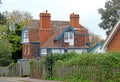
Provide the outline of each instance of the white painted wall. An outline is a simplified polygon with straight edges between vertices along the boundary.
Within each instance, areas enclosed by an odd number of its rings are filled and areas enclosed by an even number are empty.
[[[101,46],[99,47],[97,47],[94,51],[93,53],[95,54],[100,53],[105,53],[106,51],[102,49],[101,50]]]
[[[52,53],[54,54],[55,53],[62,53],[63,54],[64,53],[64,49],[59,50],[61,49],[52,49]]]
[[[68,53],[73,52],[79,53],[79,54],[83,53],[87,53],[87,50],[85,49],[68,49],[67,53],[68,51]],[[64,53],[64,49],[61,49],[61,52],[60,49],[52,49],[52,53],[54,54],[55,53],[62,53],[63,54]]]
[[[87,50],[85,49],[75,49],[75,52],[80,54],[83,53],[87,53]]]

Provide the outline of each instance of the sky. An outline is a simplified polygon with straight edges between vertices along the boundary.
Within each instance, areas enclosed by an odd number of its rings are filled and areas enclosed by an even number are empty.
[[[39,19],[39,13],[43,12],[47,10],[48,10],[49,13],[51,13],[51,20],[58,20],[69,21],[70,19],[69,20],[69,15],[74,12],[75,14],[79,14],[80,17],[79,22],[82,25],[88,29],[90,33],[91,32],[94,33],[98,35],[102,38],[105,39],[106,36],[105,31],[106,30],[101,29],[98,25],[101,21],[100,17],[102,16],[98,13],[98,9],[100,8],[104,8],[104,7],[106,0],[2,0],[2,4],[0,10],[2,12],[7,11],[12,12],[13,10],[26,11],[30,13],[33,17],[33,19]]]

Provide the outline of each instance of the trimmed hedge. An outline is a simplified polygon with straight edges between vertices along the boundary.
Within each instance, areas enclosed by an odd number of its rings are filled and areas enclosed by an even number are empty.
[[[79,54],[72,52],[73,53],[57,54],[50,54],[46,55],[46,57],[42,60],[38,66],[40,66],[41,71],[43,67],[44,64],[46,70],[45,79],[60,80],[64,80],[66,82],[120,82],[120,53],[115,52],[111,52],[100,54],[94,54],[90,53],[88,54],[82,53],[84,54]],[[32,61],[33,62],[32,60],[31,64],[32,66]],[[33,70],[30,71],[33,72]],[[30,67],[32,68],[34,67]]]

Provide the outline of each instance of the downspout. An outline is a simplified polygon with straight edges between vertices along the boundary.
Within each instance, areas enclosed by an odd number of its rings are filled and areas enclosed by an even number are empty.
[[[51,62],[51,69],[50,71],[51,75],[51,79],[53,74],[52,71],[53,65],[52,54],[52,48],[50,48],[50,53],[51,57],[50,60],[51,58],[50,64]]]
[[[85,47],[86,45],[86,34],[85,36]]]
[[[36,42],[35,46],[36,44],[36,60],[38,60],[38,44]]]

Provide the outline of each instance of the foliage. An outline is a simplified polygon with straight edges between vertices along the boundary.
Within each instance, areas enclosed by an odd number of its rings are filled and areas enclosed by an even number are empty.
[[[61,62],[61,61],[56,62],[55,65],[55,66],[59,67],[63,67],[64,71],[66,71],[67,75],[67,76],[63,78],[67,80],[64,81],[69,82],[80,82],[82,80],[86,82],[88,81],[93,82],[97,81],[102,82],[119,82],[120,80],[120,73],[119,75],[120,68],[119,70],[120,66],[120,57],[119,53],[113,52],[107,52],[109,53],[99,54],[91,55],[93,54],[87,54],[77,55],[77,58],[76,56],[69,59],[69,60]],[[61,76],[57,76],[55,77],[59,77]],[[89,81],[92,80],[94,81]],[[63,72],[62,70],[61,72]],[[70,71],[67,71],[68,70]]]
[[[3,25],[6,23],[6,18],[0,11],[0,24]]]
[[[52,69],[55,64],[55,62],[60,61],[58,60],[65,61],[66,61],[72,58],[73,57],[75,57],[74,52],[70,53],[60,54],[48,54],[45,58],[45,62],[47,74],[46,75],[46,79],[49,79],[54,77],[53,74],[53,69]]]
[[[79,54],[72,52],[73,53],[56,54],[50,54],[46,55],[44,59],[39,62],[41,63],[33,64],[36,62],[33,60],[31,60],[30,66],[32,74],[36,68],[35,64],[40,66],[39,70],[46,69],[46,75],[45,79],[54,80],[63,80],[65,82],[119,82],[120,80],[120,54],[116,52],[111,52],[100,54],[96,54],[88,53],[90,54],[83,53],[85,54]],[[63,76],[60,74],[64,74]],[[42,67],[45,66],[45,68]]]
[[[3,12],[4,16],[5,16],[7,21],[5,22],[8,24],[6,24],[8,32],[7,30],[7,36],[6,40],[7,38],[12,45],[11,52],[12,50],[12,57],[15,61],[16,63],[17,61],[17,59],[21,59],[22,57],[22,45],[20,43],[20,39],[22,27],[28,25],[30,22],[32,18],[33,17],[29,14],[31,13],[25,12],[23,12],[15,10],[11,12]]]
[[[120,0],[108,0],[106,1],[105,6],[104,6],[105,8],[100,8],[100,9],[98,9],[99,14],[101,14],[101,20],[103,21],[99,24],[100,28],[102,28],[104,29],[107,30],[107,35],[112,28],[115,24],[119,17],[118,12],[120,12]],[[119,14],[120,14],[120,13]]]
[[[9,31],[8,36],[7,34],[7,38],[12,45],[12,50],[11,48],[12,54],[12,58],[16,60],[14,61],[17,62],[17,59],[21,59],[22,49],[22,45],[20,43],[20,39],[22,27],[23,26],[19,24],[15,24],[15,29],[16,27],[15,31]]]
[[[7,38],[7,32],[6,23],[6,19],[4,15],[0,13],[0,66],[5,66],[9,65],[12,61],[12,59],[11,55],[12,57],[11,52],[11,44],[10,44],[8,39]]]
[[[29,61],[30,67],[30,76],[31,78],[34,72],[34,66],[33,66],[35,62],[35,60],[34,59],[30,59]]]
[[[89,33],[91,43],[90,44],[90,48],[93,48],[97,43],[101,43],[101,45],[104,41],[103,38],[102,40],[100,36],[93,33]]]
[[[12,75],[12,68],[14,64],[15,63],[12,63],[8,65],[9,70],[8,75],[10,78]]]
[[[29,25],[29,24],[32,19],[32,17],[30,13],[28,12],[21,11],[13,10],[12,12],[8,12],[8,11],[3,12],[7,20],[7,22],[9,25],[9,29],[13,31],[13,30],[17,29],[15,27],[15,24],[19,24],[25,26]]]
[[[30,59],[29,61],[30,69],[30,76],[31,78],[35,78],[39,79],[43,76],[41,75],[42,71],[46,70],[44,68],[44,59],[39,60],[39,61],[34,59]]]
[[[0,25],[0,66],[5,66],[9,65],[12,61],[11,52],[11,44],[9,42],[6,38],[6,31],[7,31],[5,27],[6,26]]]

